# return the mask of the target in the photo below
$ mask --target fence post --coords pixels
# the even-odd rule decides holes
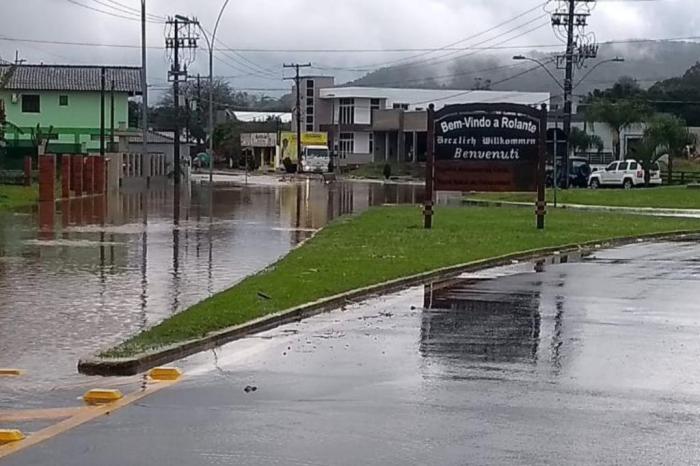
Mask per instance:
[[[64,153],[61,157],[61,166],[62,188],[62,198],[69,198],[71,189],[71,156]]]
[[[54,201],[56,193],[55,189],[56,173],[55,155],[51,154],[39,156],[39,201]]]
[[[31,186],[32,182],[32,157],[27,155],[24,159],[24,185],[27,186]]]

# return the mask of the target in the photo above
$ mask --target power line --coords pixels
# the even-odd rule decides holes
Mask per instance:
[[[438,48],[363,49],[286,49],[236,48],[215,48],[214,51],[226,51],[242,53],[336,53],[340,54],[379,53],[403,53],[427,51],[442,51]],[[24,43],[33,43],[47,45],[57,45],[87,47],[123,48],[140,48],[140,45],[131,44],[106,43],[82,41],[43,40],[2,36],[0,41]],[[554,44],[525,44],[502,46],[464,47],[443,49],[452,51],[486,50],[546,49],[562,47],[560,43]],[[600,42],[601,45],[628,44],[659,42],[689,41],[700,40],[700,36],[682,36],[676,37],[637,39],[617,39]],[[147,47],[148,49],[163,50],[163,46],[152,45]],[[333,67],[314,67],[318,69],[330,69]]]
[[[133,14],[141,16],[141,9],[127,5],[118,1],[114,0],[92,0],[98,3],[102,3],[104,1],[108,2],[119,7],[128,11]],[[146,13],[146,16],[152,19],[165,21],[166,17],[150,13]]]
[[[79,2],[76,0],[65,0],[68,2],[77,6],[97,12],[117,18],[130,20],[135,21],[140,21],[140,18],[133,16],[128,16],[110,11],[105,10],[98,8]],[[147,20],[147,22],[152,23],[165,23],[162,21]]]
[[[412,102],[411,105],[417,105],[431,103],[441,101],[448,100],[470,94],[475,92],[479,92],[481,90],[471,90],[467,91],[458,92],[454,94],[440,98],[428,100],[426,101]],[[529,73],[536,70],[540,68],[539,65],[524,70],[524,71],[492,83],[492,85],[498,85],[506,82]]]
[[[382,66],[391,66],[405,60],[411,60],[415,58],[419,58],[437,51],[444,51],[447,49],[458,45],[489,33],[496,30],[529,14],[545,6],[549,2],[547,1],[535,6],[507,20],[492,27],[467,37],[451,43],[434,50],[428,50],[423,53],[392,62],[387,62],[383,64],[378,64],[370,65],[371,67],[376,68]]]

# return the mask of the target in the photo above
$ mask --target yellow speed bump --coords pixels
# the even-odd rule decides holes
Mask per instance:
[[[120,390],[112,389],[93,389],[87,392],[86,392],[83,398],[86,403],[90,405],[108,404],[119,400],[124,397]]]
[[[14,429],[0,429],[0,444],[10,443],[20,441],[26,438],[21,431]]]
[[[182,377],[182,373],[179,368],[171,367],[159,367],[151,370],[148,375],[152,380],[161,381],[173,381],[177,380]]]
[[[19,369],[9,368],[0,368],[0,377],[14,377],[22,375],[23,371]]]

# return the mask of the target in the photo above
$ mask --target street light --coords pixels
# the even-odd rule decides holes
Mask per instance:
[[[563,84],[556,78],[556,77],[546,66],[546,64],[539,60],[534,58],[529,57],[522,55],[517,55],[513,57],[513,60],[520,61],[529,61],[533,62],[537,64],[549,74],[549,75],[563,91],[564,88]],[[552,61],[551,59],[545,63],[549,63]]]
[[[571,81],[567,81],[568,86],[563,85],[545,65],[545,63],[533,58],[522,55],[515,55],[512,60],[521,61],[531,61],[537,64],[546,71],[549,75],[564,92],[565,106],[565,128],[567,139],[567,149],[564,155],[564,184],[565,188],[569,188],[569,155],[570,143],[569,138],[570,134],[570,125],[572,114],[570,101],[571,91],[580,85],[595,69],[604,64],[615,62],[624,62],[624,59],[620,57],[604,60],[598,63],[589,70],[575,85],[571,85]],[[554,182],[556,187],[557,182],[556,178]],[[556,167],[556,159],[554,163]]]
[[[210,185],[213,184],[213,159],[214,161],[213,144],[214,118],[213,115],[213,88],[214,84],[213,79],[213,54],[217,31],[223,14],[230,0],[225,0],[220,10],[216,21],[215,26],[210,38],[200,24],[199,26],[204,36],[208,46],[209,56],[209,126],[209,145],[208,149],[209,163],[209,181]]]
[[[574,86],[574,88],[578,87],[593,71],[602,65],[608,63],[620,63],[625,61],[624,58],[620,57],[615,57],[615,58],[603,60],[595,65],[590,69],[588,71]]]

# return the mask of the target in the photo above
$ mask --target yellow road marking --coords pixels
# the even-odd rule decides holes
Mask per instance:
[[[177,381],[169,381],[152,385],[143,390],[136,391],[113,403],[105,405],[85,407],[74,415],[67,419],[37,432],[23,440],[16,442],[0,446],[0,459],[45,441],[97,418],[111,413],[129,405],[165,388],[169,387],[179,382]]]
[[[42,420],[57,420],[71,417],[84,408],[85,407],[70,407],[66,408],[35,409],[31,410],[12,410],[0,411],[0,423],[26,422]]]

